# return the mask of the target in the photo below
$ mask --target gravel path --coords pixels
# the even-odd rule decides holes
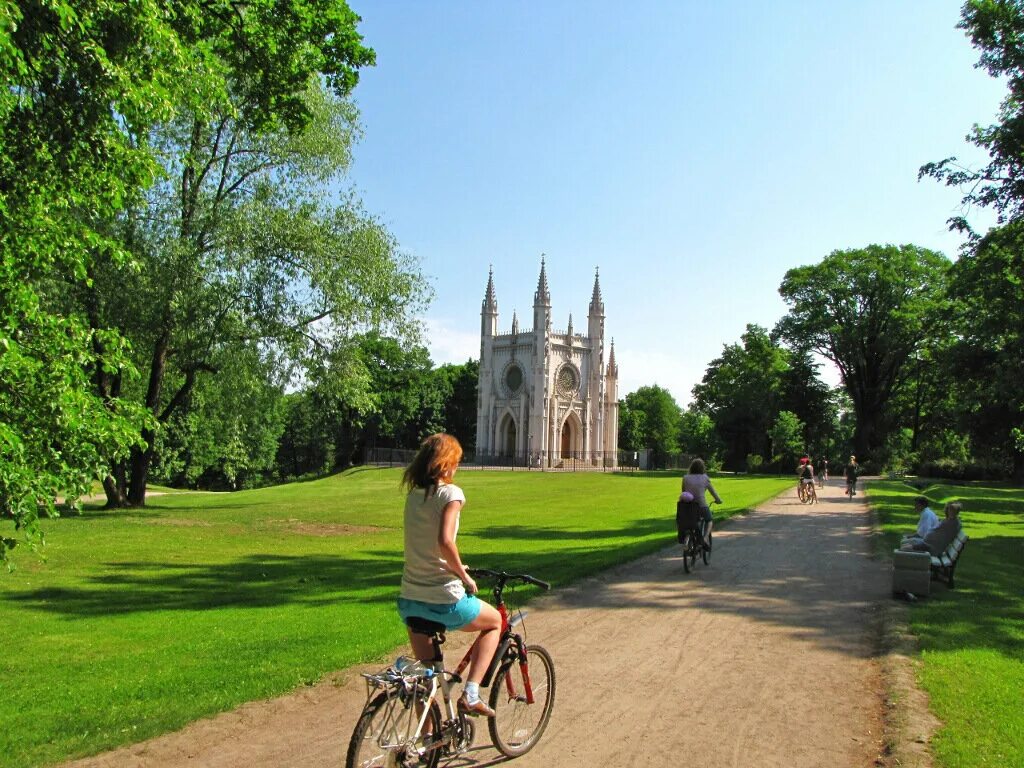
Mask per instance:
[[[870,557],[870,521],[860,497],[850,502],[835,483],[821,491],[819,505],[801,506],[791,491],[716,530],[712,563],[686,575],[676,546],[537,601],[526,620],[529,639],[548,648],[555,659],[558,689],[554,715],[543,740],[531,753],[512,762],[515,768],[617,766],[649,764],[750,768],[848,768],[881,764],[883,688],[878,646],[880,609],[890,596],[887,567]],[[251,704],[150,741],[70,764],[66,768],[170,768],[180,766],[211,768],[317,768],[342,765],[347,740],[364,700],[364,686],[354,669],[330,681],[285,697]],[[455,767],[501,763],[483,728],[478,729],[477,748],[449,763]],[[447,652],[453,657],[464,643],[452,642]]]

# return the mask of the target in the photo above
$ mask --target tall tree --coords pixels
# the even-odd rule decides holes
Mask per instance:
[[[443,412],[439,421],[444,430],[457,438],[466,450],[470,451],[475,448],[479,371],[479,362],[471,359],[462,364],[445,364],[435,370],[434,375],[438,382],[438,389],[442,396]]]
[[[1001,105],[998,122],[984,127],[975,125],[966,138],[970,142],[985,150],[991,161],[981,169],[966,168],[954,157],[922,166],[918,176],[929,176],[967,190],[963,200],[965,208],[975,205],[990,207],[996,210],[1001,224],[1024,215],[1024,3],[1019,0],[968,0],[962,7],[960,27],[966,31],[973,44],[981,53],[978,66],[985,69],[991,76],[1005,80],[1009,92]],[[969,223],[963,215],[949,220],[953,228],[970,231]]]
[[[909,362],[940,318],[949,261],[941,254],[912,245],[895,246],[872,245],[859,249],[832,252],[818,264],[790,269],[778,290],[790,308],[776,330],[794,348],[814,350],[836,364],[856,413],[855,448],[859,459],[867,459],[884,444],[888,427],[886,419],[889,400],[904,382]]]
[[[0,208],[0,507],[32,536],[40,506],[53,512],[56,495],[80,496],[110,457],[125,454],[147,421],[130,404],[112,403],[91,391],[92,378],[114,367],[131,374],[121,339],[105,329],[93,329],[81,317],[54,311],[49,304],[54,285],[68,279],[82,285],[97,254],[122,263],[127,254],[110,235],[108,224],[152,177],[156,169],[144,139],[147,127],[171,114],[174,103],[191,87],[189,58],[174,32],[172,10],[158,0],[123,3],[80,3],[67,0],[5,0],[0,6]],[[0,560],[14,541],[3,539]]]
[[[771,456],[769,429],[779,409],[783,375],[788,367],[788,353],[771,339],[766,329],[750,323],[741,338],[741,343],[725,345],[721,356],[710,363],[701,382],[693,388],[695,407],[709,415],[725,447],[725,466],[736,469],[744,467],[747,454]]]
[[[1014,430],[1024,429],[1024,395],[1019,381],[1024,367],[1024,220],[1016,220],[1003,227],[993,229],[980,240],[972,253],[964,255],[953,267],[950,289],[955,340],[943,358],[949,365],[947,380],[956,393],[963,425],[971,436],[975,449],[987,463],[994,465],[1006,463],[1015,478],[1024,480],[1024,452],[1014,437]]]
[[[627,450],[652,449],[655,465],[659,466],[665,456],[678,450],[679,434],[682,411],[669,391],[657,385],[643,386],[627,395],[620,410],[620,431],[624,425],[628,431],[627,436],[628,441],[622,445]]]
[[[716,432],[714,422],[708,414],[691,404],[682,414],[680,425],[680,439],[679,446],[683,453],[691,454],[703,458],[709,466],[713,464],[717,466],[719,456],[724,447],[721,440]]]
[[[136,258],[137,272],[129,275],[115,265],[100,265],[83,304],[94,309],[98,326],[116,325],[132,339],[145,380],[141,391],[118,391],[121,398],[137,397],[157,425],[143,431],[144,444],[104,482],[109,505],[141,505],[158,445],[158,431],[184,406],[200,377],[219,375],[223,360],[238,357],[230,350],[253,345],[280,376],[289,372],[306,380],[328,370],[328,357],[358,332],[373,329],[416,335],[409,313],[418,309],[420,275],[383,226],[364,212],[351,194],[339,200],[332,188],[345,174],[358,125],[355,110],[345,98],[360,68],[374,59],[355,31],[356,18],[341,0],[280,1],[252,6],[248,13],[207,17],[192,31],[203,36],[219,77],[203,81],[203,102],[183,105],[175,118],[149,134],[159,152],[164,172],[142,205],[134,207],[118,228]],[[98,383],[105,396],[118,390],[117,371]]]

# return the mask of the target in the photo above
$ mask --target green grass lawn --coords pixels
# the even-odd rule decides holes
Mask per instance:
[[[920,638],[922,662],[919,681],[930,696],[932,710],[944,723],[932,744],[938,767],[948,768],[974,766],[1024,766],[1024,489],[1003,487],[933,485],[920,491],[898,482],[874,483],[869,489],[870,502],[878,509],[888,551],[898,544],[900,534],[913,530],[917,522],[911,500],[922,491],[934,502],[932,506],[941,518],[944,503],[955,499],[963,502],[962,522],[970,539],[956,567],[956,590],[950,591],[933,583],[932,596],[914,605],[912,612],[912,631]]]
[[[92,507],[79,516],[45,521],[45,561],[19,547],[13,574],[0,574],[0,624],[3,628],[0,767],[43,765],[105,750],[179,728],[192,720],[318,681],[327,673],[389,654],[407,638],[394,608],[402,565],[400,470],[362,468],[321,480],[231,494],[174,494],[152,497],[145,509],[109,512]],[[468,493],[458,541],[465,562],[471,566],[526,571],[559,587],[674,542],[674,506],[680,483],[679,475],[462,471],[456,480]],[[722,518],[753,507],[793,484],[792,478],[723,478],[714,481],[726,504],[715,515]],[[11,521],[0,521],[0,534],[12,535]]]

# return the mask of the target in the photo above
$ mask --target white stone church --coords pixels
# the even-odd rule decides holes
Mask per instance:
[[[492,461],[536,467],[617,467],[618,395],[618,372],[612,342],[605,360],[605,314],[597,273],[588,313],[586,334],[575,333],[571,313],[566,330],[553,330],[551,303],[543,257],[534,301],[532,329],[521,330],[514,312],[510,332],[498,333],[498,308],[492,268],[489,275],[481,312],[481,342],[476,445],[477,463]]]

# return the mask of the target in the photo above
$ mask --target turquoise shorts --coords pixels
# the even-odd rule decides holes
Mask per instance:
[[[482,602],[474,595],[467,595],[455,603],[434,604],[403,598],[398,598],[397,605],[399,613],[404,621],[411,617],[419,617],[440,623],[450,630],[457,630],[473,622],[481,612]]]

